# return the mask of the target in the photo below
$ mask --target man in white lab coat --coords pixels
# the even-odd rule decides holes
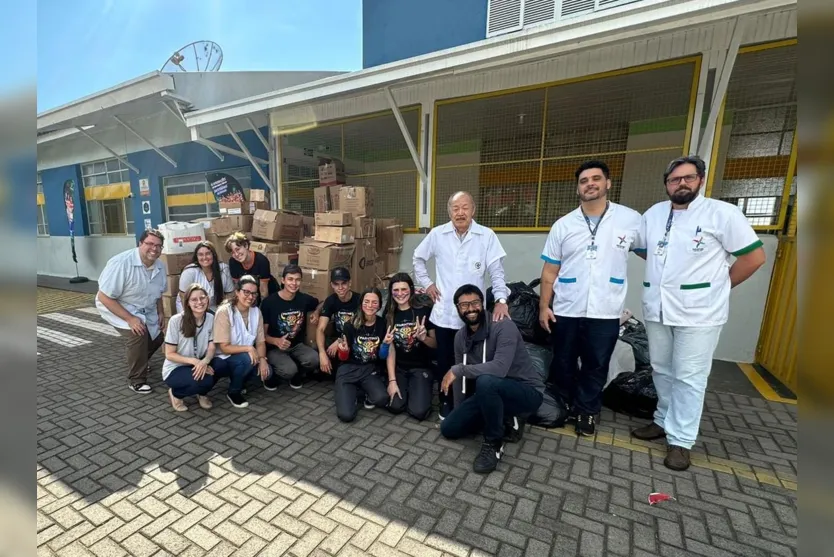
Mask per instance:
[[[451,196],[448,202],[450,222],[432,229],[413,253],[414,274],[417,283],[424,287],[435,303],[430,318],[435,327],[437,342],[437,360],[436,379],[439,383],[454,364],[454,341],[457,331],[464,327],[452,298],[456,290],[463,285],[472,284],[484,291],[485,274],[489,273],[496,302],[492,314],[495,322],[509,317],[507,302],[509,292],[504,279],[503,259],[506,255],[494,231],[477,223],[473,219],[476,209],[474,199],[470,193],[461,191]],[[452,399],[440,392],[440,419],[444,419],[452,409]],[[427,261],[435,257],[437,282],[432,281],[427,271]]]
[[[634,250],[640,231],[642,219],[638,212],[610,201],[607,197],[612,186],[608,167],[603,161],[586,161],[576,170],[577,192],[580,199],[579,207],[556,221],[547,238],[541,257],[544,261],[541,278],[540,323],[550,333],[552,328],[554,357],[549,378],[558,394],[566,404],[578,435],[591,436],[595,434],[596,417],[601,409],[602,391],[606,381],[611,357],[619,335],[620,321],[628,286],[627,273],[629,253]],[[581,369],[576,363],[581,359]]]
[[[666,192],[670,200],[656,204],[643,215],[641,238],[645,245],[647,262],[643,291],[643,314],[647,330],[654,383],[658,394],[658,403],[653,422],[632,432],[633,437],[644,440],[667,438],[667,452],[664,464],[672,470],[686,470],[690,464],[690,450],[696,441],[712,359],[723,325],[728,319],[730,291],[753,275],[766,261],[762,243],[738,206],[699,195],[706,173],[705,162],[691,155],[673,160],[664,173]]]

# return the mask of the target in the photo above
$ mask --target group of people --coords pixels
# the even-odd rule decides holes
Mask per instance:
[[[166,353],[162,373],[174,411],[187,411],[186,398],[196,397],[200,408],[212,408],[208,394],[220,378],[228,378],[227,399],[234,407],[246,408],[246,384],[257,376],[269,392],[286,382],[297,390],[312,376],[333,378],[336,413],[342,422],[354,421],[360,406],[383,408],[424,420],[430,415],[437,383],[441,433],[448,439],[483,433],[483,445],[473,465],[477,473],[495,470],[506,443],[520,440],[526,418],[539,409],[546,381],[534,368],[520,333],[509,315],[504,268],[505,251],[494,231],[475,222],[475,200],[468,192],[458,192],[448,200],[449,222],[431,230],[413,253],[414,278],[428,296],[419,296],[410,274],[398,273],[390,279],[386,298],[377,287],[354,293],[348,268],[330,271],[332,294],[321,301],[301,291],[302,269],[293,263],[283,268],[280,284],[271,275],[267,258],[249,249],[247,236],[237,232],[225,242],[230,264],[221,262],[211,242],[201,242],[181,277],[176,314],[165,324],[161,299],[165,286],[165,269],[159,260],[164,238],[155,229],[142,232],[138,247],[111,258],[101,275],[96,303],[104,317],[126,338],[129,386],[136,393],[150,393],[148,360],[164,341]],[[647,261],[642,304],[659,402],[653,423],[632,432],[639,439],[667,439],[666,467],[679,471],[689,467],[689,452],[697,436],[707,378],[722,326],[727,320],[730,289],[750,277],[765,261],[761,242],[738,207],[699,195],[707,172],[701,158],[684,156],[671,162],[662,177],[669,200],[656,204],[643,215],[608,199],[612,182],[608,167],[601,161],[587,161],[576,170],[579,207],[553,224],[542,253],[540,324],[552,334],[554,357],[547,381],[569,409],[569,419],[579,435],[594,435],[610,359],[617,339],[627,288],[627,263],[630,251]],[[488,312],[484,291],[488,276],[496,303]],[[316,327],[315,347],[306,342],[307,323]],[[437,280],[430,279],[426,263],[435,259]]]

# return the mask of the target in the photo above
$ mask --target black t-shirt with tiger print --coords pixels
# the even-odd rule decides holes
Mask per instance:
[[[283,299],[279,293],[269,295],[263,302],[261,306],[266,333],[273,337],[280,337],[287,336],[293,347],[306,339],[306,323],[307,313],[314,311],[319,303],[317,299],[305,293],[297,292],[293,299],[288,301]]]
[[[357,329],[352,322],[346,323],[344,327],[344,335],[350,348],[349,362],[359,364],[375,363],[379,361],[379,349],[386,335],[387,329],[385,321],[382,317],[377,316],[375,324],[372,326],[363,325]]]
[[[417,323],[425,318],[425,326],[428,331],[434,329],[434,325],[429,321],[430,309],[424,308],[413,308],[406,310],[395,310],[393,322],[394,334],[394,345],[396,349],[396,366],[407,369],[418,368],[427,368],[431,366],[432,350],[416,338]]]

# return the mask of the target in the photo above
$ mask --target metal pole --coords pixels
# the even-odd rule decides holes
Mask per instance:
[[[421,179],[424,183],[428,183],[428,177],[410,134],[410,133],[402,117],[402,115],[389,88],[385,86],[384,91],[392,110],[415,165],[420,175]]]
[[[224,125],[229,134],[230,134],[243,152],[256,171],[266,184],[271,191],[275,189],[269,177],[264,173],[259,164],[257,164],[255,159],[238,135],[232,128],[227,121]],[[264,162],[268,165],[268,160]]]
[[[75,127],[78,131],[90,140],[108,152],[113,156],[119,160],[129,168],[138,174],[140,173],[139,169],[138,169],[133,165],[124,157],[118,154],[113,150],[102,143],[93,137],[83,129],[80,127]]]
[[[137,131],[132,126],[125,122],[116,115],[112,115],[113,118],[126,129],[139,139],[149,146],[164,159],[176,168],[177,164],[174,160]]]

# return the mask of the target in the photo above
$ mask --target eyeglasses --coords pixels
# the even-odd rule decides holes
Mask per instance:
[[[143,245],[147,246],[149,249],[160,250],[162,249],[163,245],[162,243],[158,243],[150,242],[145,241],[144,243],[143,241]]]
[[[253,290],[241,289],[241,291],[245,297],[253,297],[253,298],[257,296],[258,292]]]
[[[687,184],[694,184],[700,177],[696,174],[692,174],[683,176],[675,177],[671,177],[666,180],[666,185],[678,185],[683,181]]]
[[[479,300],[468,302],[461,302],[457,304],[458,309],[462,311],[466,311],[470,309],[478,309],[482,307],[482,302]]]

